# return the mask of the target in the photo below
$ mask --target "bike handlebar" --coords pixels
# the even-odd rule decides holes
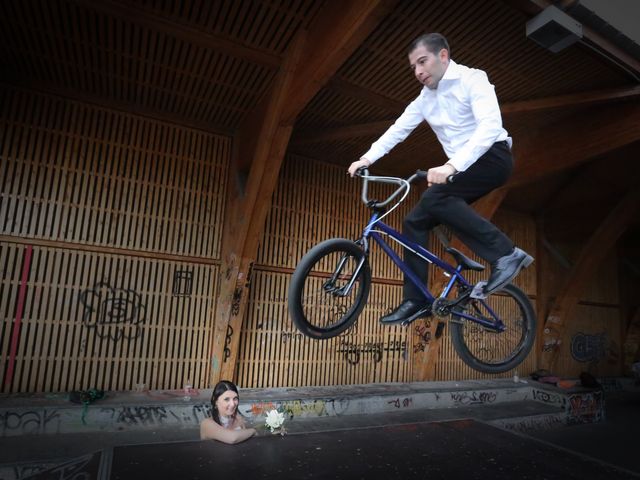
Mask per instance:
[[[361,197],[363,202],[367,205],[373,208],[378,208],[385,207],[395,198],[400,194],[405,192],[410,188],[410,184],[418,178],[427,179],[427,171],[418,170],[407,179],[396,177],[382,177],[369,175],[368,168],[361,168],[356,172],[356,176],[360,176],[363,180],[362,195]],[[373,201],[368,198],[368,185],[369,181],[381,183],[393,184],[400,185],[388,198],[383,201]]]
[[[410,184],[417,179],[427,179],[427,172],[423,170],[418,170],[408,178],[404,179],[399,177],[373,176],[369,175],[368,169],[364,167],[357,170],[355,175],[363,178],[362,201],[367,205],[373,208],[378,208],[385,207],[395,198],[400,194],[410,189]],[[400,187],[394,191],[388,198],[383,201],[373,201],[368,198],[368,182],[371,181],[381,183],[396,184]],[[454,183],[457,173],[447,177],[447,183]]]

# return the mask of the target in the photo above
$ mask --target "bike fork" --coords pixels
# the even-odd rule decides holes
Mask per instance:
[[[342,269],[348,261],[349,255],[345,254],[340,260],[332,276],[323,286],[324,289],[336,296],[347,297],[350,293],[352,288],[362,269],[367,257],[366,242],[363,238],[355,243],[360,244],[364,243],[363,250],[363,254],[358,263],[350,279],[346,285],[337,289],[333,286],[341,274]]]

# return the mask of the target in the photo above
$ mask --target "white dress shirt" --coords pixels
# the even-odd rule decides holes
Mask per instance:
[[[425,119],[440,141],[449,162],[458,171],[464,171],[486,152],[496,142],[506,140],[510,148],[513,142],[503,127],[500,111],[494,87],[489,81],[484,71],[466,67],[451,60],[435,91],[424,86],[419,96],[409,104],[403,113],[389,129],[375,142],[363,157],[373,163],[386,154],[396,145],[401,142]]]

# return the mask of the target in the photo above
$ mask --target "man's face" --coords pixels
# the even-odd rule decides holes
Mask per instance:
[[[409,54],[409,64],[417,79],[421,84],[426,86],[430,89],[436,89],[445,72],[448,65],[448,53],[444,48],[437,54],[431,53],[425,45],[420,45]]]

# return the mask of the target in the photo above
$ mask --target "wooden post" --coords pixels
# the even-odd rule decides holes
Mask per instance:
[[[550,370],[554,368],[558,358],[559,350],[564,340],[564,335],[573,319],[581,293],[589,280],[593,277],[598,267],[620,236],[631,222],[635,220],[637,211],[640,205],[640,191],[637,187],[631,189],[611,212],[596,230],[582,250],[563,287],[550,310],[544,325],[542,350],[539,363],[541,367]]]
[[[640,307],[636,307],[635,311],[627,328],[623,340],[623,363],[624,373],[630,372],[631,367],[638,357],[640,353]]]
[[[228,184],[228,194],[223,239],[221,272],[215,308],[215,323],[212,347],[210,380],[213,385],[222,378],[233,380],[240,332],[248,298],[251,266],[255,257],[282,163],[296,117],[304,107],[392,8],[396,1],[371,0],[365,1],[349,0],[332,3],[325,8],[308,31],[303,31],[297,36],[285,57],[272,89],[255,111],[247,115],[247,120],[236,137],[238,154],[231,169]],[[304,68],[297,66],[304,51]]]
[[[414,323],[413,336],[414,334],[413,377],[414,381],[421,381],[434,380],[436,375],[436,367],[441,344],[440,339],[437,335],[438,323],[445,321],[433,317]],[[473,204],[474,209],[481,215],[488,219],[491,219],[506,196],[508,189],[503,187],[495,190]],[[468,248],[456,237],[451,243],[452,247],[468,253]],[[446,280],[441,280],[430,289],[435,295],[443,290]]]
[[[251,266],[255,255],[254,242],[246,243],[250,233],[262,229],[264,220],[257,226],[256,209],[265,211],[264,202],[269,204],[283,157],[281,145],[288,142],[291,129],[279,129],[278,124],[298,61],[306,40],[305,35],[299,35],[287,56],[270,93],[263,104],[257,109],[263,116],[251,115],[235,141],[238,146],[227,185],[227,204],[223,237],[221,271],[215,308],[215,323],[212,348],[211,379],[212,385],[221,379],[233,380],[240,331],[247,300]],[[250,165],[247,181],[243,184],[246,175],[244,167]]]
[[[548,255],[544,246],[544,223],[542,215],[536,218],[536,269],[537,273],[536,278],[536,307],[537,319],[536,342],[534,346],[536,354],[542,350],[543,346],[543,342],[542,338],[545,320],[549,310],[548,306],[550,295],[549,283],[545,278],[545,272],[549,271],[548,267],[549,263]],[[539,357],[536,357],[536,365],[538,365]]]

